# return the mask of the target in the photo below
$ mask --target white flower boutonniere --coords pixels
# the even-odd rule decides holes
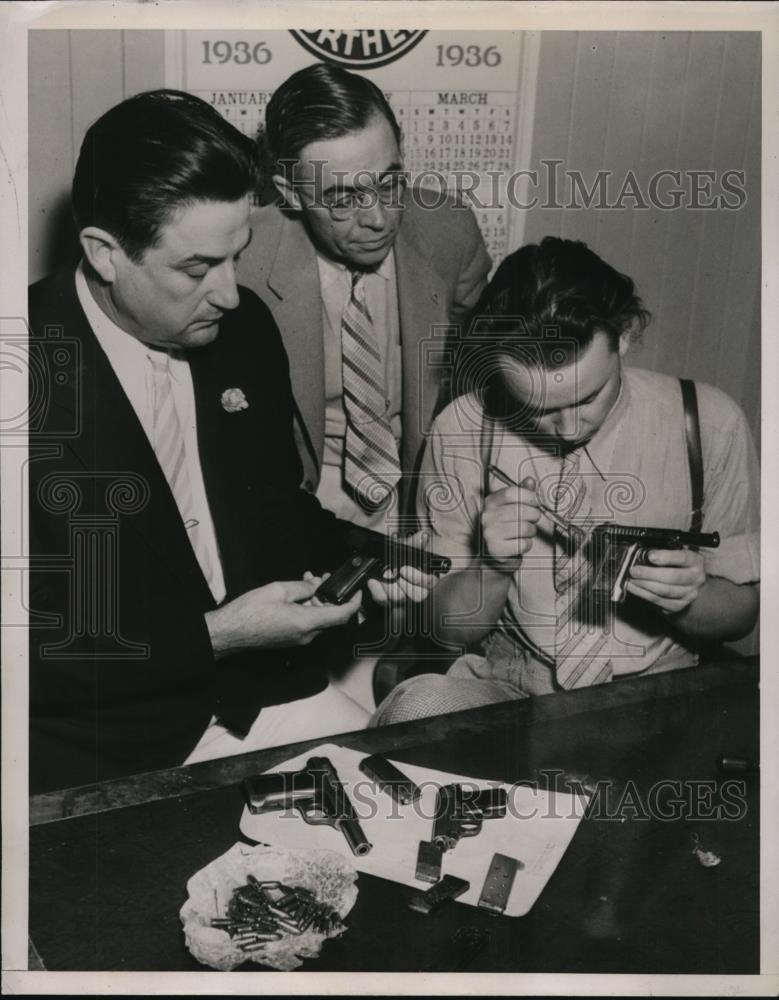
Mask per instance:
[[[240,388],[231,388],[225,390],[221,396],[221,404],[224,410],[229,413],[238,412],[247,408],[249,404],[243,392]]]

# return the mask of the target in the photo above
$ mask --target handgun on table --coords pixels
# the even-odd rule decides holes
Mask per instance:
[[[315,596],[325,603],[336,605],[345,604],[370,578],[381,578],[387,569],[399,570],[403,566],[413,567],[428,575],[442,576],[451,569],[451,560],[428,550],[406,545],[378,532],[352,525],[345,533],[346,548],[350,555],[317,590]]]
[[[720,541],[719,532],[706,533],[688,532],[683,530],[648,527],[638,527],[604,523],[593,528],[588,542],[590,558],[593,564],[593,577],[592,588],[594,597],[620,604],[625,598],[631,568],[638,564],[647,564],[650,550],[692,547],[718,548]]]
[[[504,788],[492,788],[480,790],[467,788],[462,785],[441,786],[438,793],[433,830],[432,842],[435,846],[444,851],[453,849],[461,838],[475,836],[481,831],[483,820],[501,818],[506,815],[507,801],[507,794]]]
[[[331,761],[324,757],[315,757],[308,760],[305,768],[299,771],[277,772],[245,778],[243,784],[248,807],[251,813],[259,814],[295,808],[309,825],[329,825],[342,833],[353,853],[358,856],[363,856],[371,850],[372,845],[365,836],[350,800]]]

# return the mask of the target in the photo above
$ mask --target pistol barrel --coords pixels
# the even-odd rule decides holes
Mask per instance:
[[[363,856],[370,852],[372,845],[367,839],[357,819],[346,819],[339,822],[338,827],[343,834],[352,852],[357,856]]]
[[[388,567],[399,569],[406,564],[429,575],[442,576],[451,569],[451,559],[426,549],[416,548],[381,533],[359,526],[351,525],[346,533],[346,543],[357,554],[368,555],[381,561]]]
[[[322,775],[322,787],[316,787],[316,794],[323,797],[322,807],[328,821],[343,834],[355,856],[363,856],[369,852],[373,846],[364,834],[350,799],[334,767],[329,759],[324,757],[317,757],[308,759],[306,766],[307,773]]]
[[[613,541],[623,543],[637,543],[646,548],[679,548],[687,546],[713,548],[719,547],[720,537],[718,532],[705,533],[653,527],[630,526],[606,523],[597,526],[593,532],[595,536],[599,535]]]

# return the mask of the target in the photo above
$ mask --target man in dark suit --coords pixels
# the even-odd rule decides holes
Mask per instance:
[[[318,635],[353,618],[361,597],[339,608],[319,606],[312,598],[321,576],[343,557],[340,523],[298,486],[303,476],[292,433],[292,401],[286,356],[272,316],[254,294],[235,283],[235,262],[250,240],[250,201],[256,182],[252,145],[203,101],[177,91],[157,91],[131,98],[109,111],[87,131],[73,181],[73,204],[84,257],[76,270],[40,281],[30,289],[31,343],[58,357],[46,404],[30,440],[30,773],[33,792],[180,764],[204,741],[210,746],[193,760],[269,745],[262,725],[270,717],[281,742],[310,735],[295,724],[307,712],[328,719],[330,733],[359,727],[366,714],[337,691],[316,711],[316,699],[327,683],[322,665],[306,653]],[[428,579],[406,570],[397,585],[369,585],[376,601],[423,597]]]
[[[256,218],[264,239],[254,241],[243,256],[239,271],[242,282],[257,292],[273,312],[289,357],[296,408],[296,438],[305,469],[305,486],[339,516],[379,529],[401,511],[410,512],[422,444],[442,395],[442,371],[430,359],[444,353],[446,327],[466,322],[485,284],[491,263],[471,209],[438,192],[409,187],[403,164],[400,127],[381,89],[368,79],[335,66],[315,64],[295,73],[275,91],[265,115],[267,145],[280,202],[259,208]],[[361,310],[359,338],[374,361],[360,355],[355,369],[352,331],[354,309]],[[374,446],[369,457],[360,453],[362,434],[369,427]],[[376,405],[371,410],[366,384],[376,388]],[[364,406],[353,405],[353,395],[359,395]]]

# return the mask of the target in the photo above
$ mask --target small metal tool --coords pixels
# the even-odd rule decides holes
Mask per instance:
[[[500,914],[504,912],[509,899],[517,871],[524,867],[523,862],[496,852],[493,857],[483,886],[478,906],[495,914]]]
[[[417,801],[421,794],[421,790],[393,764],[385,758],[379,755],[373,755],[363,759],[359,765],[359,769],[378,785],[382,790],[387,792],[397,802],[403,806]]]
[[[547,506],[536,496],[537,505],[544,513],[549,520],[573,542],[579,546],[585,542],[588,534],[581,528],[562,517],[556,512]],[[494,465],[490,465],[487,470],[497,479],[507,487],[519,487],[519,485]]]
[[[470,883],[465,880],[452,875],[446,875],[442,880],[424,892],[417,892],[411,898],[408,904],[409,908],[424,915],[429,915],[451,900],[455,899],[467,891],[470,887]]]

